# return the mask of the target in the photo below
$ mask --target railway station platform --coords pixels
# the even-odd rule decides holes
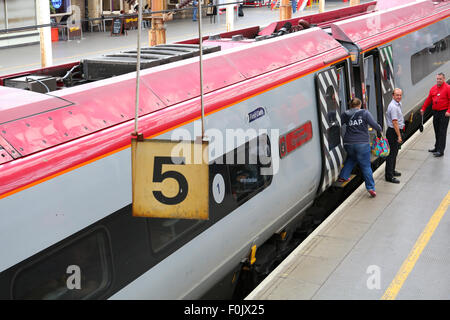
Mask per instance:
[[[398,156],[396,170],[401,172],[400,184],[387,183],[384,179],[385,165],[380,166],[374,173],[377,197],[371,199],[363,184],[286,258],[257,288],[247,296],[245,300],[283,300],[318,299],[338,300],[419,299],[450,299],[450,278],[447,273],[450,262],[450,168],[450,150],[443,157],[437,158],[427,151],[434,146],[434,132],[431,118],[424,126],[424,132],[417,131],[402,147]]]

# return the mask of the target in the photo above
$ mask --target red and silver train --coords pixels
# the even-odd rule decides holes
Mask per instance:
[[[130,143],[134,125],[135,73],[130,65],[137,59],[133,51],[0,77],[0,299],[196,299],[234,291],[241,266],[254,263],[248,256],[256,245],[256,261],[264,261],[281,250],[309,206],[335,182],[345,157],[339,116],[353,96],[362,98],[364,105],[384,128],[384,113],[395,86],[404,90],[403,110],[409,132],[417,128],[418,111],[439,71],[450,75],[450,1],[374,1],[374,2],[329,12],[274,23],[204,38],[204,80],[205,128],[225,133],[227,129],[244,130],[278,130],[279,136],[263,136],[271,146],[278,145],[278,149],[266,155],[280,166],[274,175],[259,175],[260,163],[228,164],[215,160],[242,152],[259,152],[249,139],[236,148],[217,154],[210,164],[210,184],[213,189],[213,177],[220,176],[225,192],[217,197],[210,192],[210,220],[138,218],[132,216],[131,157]],[[176,44],[143,49],[139,114],[139,130],[146,138],[171,139],[174,129],[183,128],[192,134],[200,121],[200,100],[198,38]],[[279,242],[268,246],[264,243],[275,234],[280,234]],[[75,276],[82,277],[77,288]]]

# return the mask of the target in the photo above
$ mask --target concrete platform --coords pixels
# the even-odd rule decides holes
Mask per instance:
[[[417,132],[402,146],[397,161],[397,170],[401,172],[400,184],[387,183],[384,179],[384,164],[374,172],[377,198],[370,198],[363,184],[334,212],[282,263],[248,296],[245,300],[303,299],[450,299],[450,279],[448,272],[450,261],[449,245],[450,241],[450,149],[442,158],[436,158],[426,150],[434,146],[434,135],[431,118],[424,127],[424,133]]]

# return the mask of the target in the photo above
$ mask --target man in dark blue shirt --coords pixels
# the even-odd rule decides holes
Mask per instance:
[[[350,103],[350,109],[344,112],[341,117],[342,125],[346,125],[346,132],[343,140],[345,149],[347,153],[347,158],[341,171],[339,181],[343,182],[349,179],[353,167],[357,164],[360,166],[365,183],[366,188],[372,197],[376,197],[375,184],[372,171],[370,157],[371,159],[370,145],[368,129],[368,124],[377,131],[381,132],[382,128],[374,119],[369,111],[365,109],[361,109],[361,101],[357,98],[353,98]]]

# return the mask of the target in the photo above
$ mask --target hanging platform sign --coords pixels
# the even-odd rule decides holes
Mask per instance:
[[[177,141],[150,139],[139,140],[132,138],[132,195],[133,199],[132,208],[133,216],[138,217],[172,218],[177,219],[196,219],[205,220],[209,219],[209,187],[208,142]]]
[[[52,6],[56,9],[59,9],[62,5],[62,0],[51,0],[51,2]]]

